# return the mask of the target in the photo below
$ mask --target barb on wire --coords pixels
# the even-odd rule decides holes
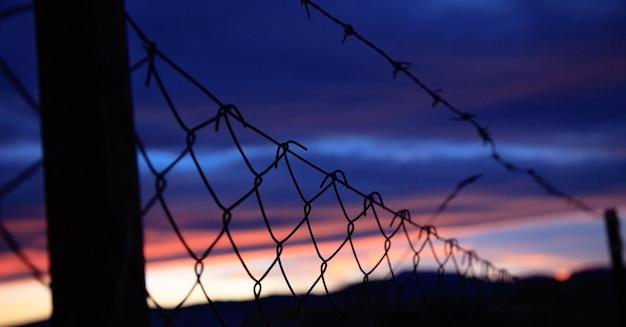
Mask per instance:
[[[348,24],[343,24],[345,25],[342,25],[344,29],[344,36],[342,40],[342,44],[345,43],[347,37],[356,34],[356,32],[352,25]]]
[[[402,61],[397,61],[392,64],[394,69],[393,74],[393,76],[394,80],[397,76],[398,72],[406,72],[411,64],[410,62]]]
[[[433,99],[433,101],[431,105],[433,108],[437,106],[437,104],[442,103],[440,102],[444,101],[440,94],[443,91],[440,89],[438,89],[431,92],[429,92],[429,94]]]

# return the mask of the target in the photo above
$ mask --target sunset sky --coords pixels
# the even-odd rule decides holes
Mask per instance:
[[[353,35],[344,36],[344,29],[310,5],[307,10],[299,1],[150,1],[126,0],[127,13],[162,52],[193,77],[223,103],[235,105],[245,121],[275,141],[290,142],[290,150],[326,172],[340,170],[350,186],[366,195],[376,191],[388,209],[409,211],[415,224],[433,223],[443,238],[454,238],[463,247],[518,277],[540,274],[564,278],[576,270],[610,264],[602,215],[607,208],[615,208],[622,219],[626,213],[626,4],[619,0],[542,1],[530,0],[318,1],[320,6],[398,62],[405,62],[409,72],[455,108],[472,114],[493,140],[501,157],[523,170],[532,169],[556,188],[593,209],[591,213],[549,193],[528,174],[509,172],[492,157],[492,149],[470,123],[458,120],[441,102],[433,107],[433,98],[402,72],[397,72],[382,55]],[[203,183],[188,153],[166,175],[165,199],[187,243],[198,256],[215,240],[216,246],[204,263],[203,280],[213,300],[252,298],[254,285],[224,237],[217,239],[223,214]],[[178,304],[195,283],[194,264],[157,204],[143,216],[148,290],[156,301],[165,306]],[[0,77],[0,187],[41,158],[39,117],[2,70]],[[164,171],[186,147],[186,135],[159,92],[154,76],[146,87],[147,63],[132,72],[136,129],[156,170]],[[253,188],[256,179],[235,147],[223,118],[216,133],[214,122],[198,130],[193,149],[221,204],[229,208]],[[33,263],[45,273],[48,267],[42,169],[0,199],[0,219]],[[49,317],[51,291],[34,278],[4,240],[0,238],[0,327]],[[38,94],[33,13],[29,11],[0,18],[0,56],[36,101]],[[276,246],[266,227],[254,194],[232,210],[231,234],[252,274],[262,276],[276,256]],[[286,237],[304,217],[303,202],[283,160],[268,171],[258,189],[272,231],[278,239]],[[192,128],[216,116],[220,107],[158,58],[154,62],[185,125]],[[331,254],[346,237],[346,220],[332,190],[311,203],[310,224],[323,256]],[[320,273],[320,263],[307,230],[301,227],[286,244],[282,259],[293,286],[305,291]],[[271,166],[277,155],[277,145],[231,119],[249,162],[256,172]],[[385,246],[371,209],[356,225],[354,241],[361,264],[372,267]],[[329,264],[326,277],[333,288],[364,279],[349,248],[345,247]],[[299,186],[307,199],[321,190],[325,175],[289,154]],[[390,254],[399,271],[412,265],[406,242],[394,237]],[[141,193],[144,205],[155,192],[155,178],[140,157]],[[288,292],[279,272],[274,268],[263,282],[263,295]],[[130,63],[137,63],[146,56],[141,39],[128,25]],[[440,215],[433,217],[438,207],[460,182],[481,173],[481,177],[463,188]],[[341,197],[351,215],[363,210],[363,199],[346,190]],[[28,1],[6,0],[0,4],[0,13]],[[435,268],[428,251],[420,267]],[[393,217],[380,215],[386,232]],[[375,276],[388,278],[388,270],[381,269]],[[189,302],[203,302],[197,291]],[[435,251],[444,251],[440,242]]]

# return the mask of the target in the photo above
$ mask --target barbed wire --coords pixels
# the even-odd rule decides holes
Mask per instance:
[[[442,106],[454,114],[451,119],[457,121],[465,122],[473,126],[485,146],[489,144],[492,158],[509,172],[524,174],[528,176],[549,194],[562,198],[568,203],[579,210],[585,212],[595,218],[601,217],[602,214],[582,201],[562,191],[556,187],[547,179],[537,173],[534,169],[521,167],[509,161],[504,159],[497,149],[495,141],[489,132],[487,127],[481,124],[476,118],[476,114],[466,112],[456,107],[441,95],[442,89],[434,89],[430,87],[409,71],[412,62],[394,60],[389,54],[380,48],[357,32],[353,25],[344,22],[324,9],[318,4],[310,0],[300,0],[301,5],[305,6],[307,17],[311,17],[309,7],[314,9],[333,22],[342,27],[343,31],[342,43],[346,43],[345,42],[349,36],[355,38],[382,56],[393,67],[392,77],[395,79],[399,73],[404,74],[425,92],[432,100],[431,107]]]

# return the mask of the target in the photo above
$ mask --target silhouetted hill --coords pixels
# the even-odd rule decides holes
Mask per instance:
[[[573,274],[568,281],[562,282],[546,277],[536,276],[522,279],[515,284],[493,284],[470,278],[460,278],[456,275],[441,275],[423,272],[418,274],[404,273],[397,276],[396,280],[377,280],[351,285],[330,295],[312,295],[296,298],[289,296],[271,296],[259,299],[259,301],[221,302],[186,307],[179,310],[151,311],[152,326],[174,326],[183,327],[206,326],[268,326],[296,326],[303,318],[307,326],[458,326],[618,326],[618,311],[612,277],[607,269],[592,269]],[[46,321],[23,327],[44,327],[50,324]]]
[[[565,282],[560,282],[547,278],[528,278],[520,281],[517,287],[516,303],[512,312],[513,316],[527,324],[551,326],[620,326],[618,304],[614,282],[610,271],[606,269],[591,269],[574,274]],[[515,326],[522,326],[522,323]]]

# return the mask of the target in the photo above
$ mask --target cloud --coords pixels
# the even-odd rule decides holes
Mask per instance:
[[[306,157],[333,157],[341,160],[350,159],[356,164],[366,165],[370,162],[380,162],[406,164],[413,162],[460,161],[466,161],[489,158],[489,152],[485,147],[477,142],[462,142],[443,139],[431,139],[427,140],[417,139],[382,138],[365,135],[338,135],[329,135],[303,142],[309,150],[305,152],[294,146],[295,151]],[[573,165],[589,162],[605,162],[612,159],[613,154],[602,149],[574,147],[567,145],[511,144],[499,143],[499,152],[508,159],[517,162],[547,163],[553,165]],[[221,149],[212,149],[201,148],[194,151],[196,158],[203,168],[209,171],[223,171],[238,162],[242,162],[244,158],[237,148]],[[270,143],[246,146],[245,158],[254,161],[264,157],[266,163],[271,163],[276,156],[277,146]],[[158,149],[148,149],[150,160],[160,171],[171,164],[181,154]],[[177,168],[192,172],[198,170],[192,160],[184,160],[177,164]]]
[[[10,164],[14,165],[18,163],[25,166],[29,163],[32,163],[38,160],[42,157],[42,151],[40,143],[27,141],[18,141],[0,145],[0,164],[6,165]]]
[[[320,140],[308,143],[313,153],[337,157],[348,157],[366,162],[371,160],[376,161],[396,162],[403,163],[417,161],[459,160],[473,160],[479,158],[486,158],[487,152],[484,146],[476,142],[460,142],[432,139],[428,140],[414,139],[390,139],[362,136],[347,136],[324,137]],[[591,148],[587,149],[581,148],[556,147],[536,145],[512,144],[501,143],[499,147],[502,155],[514,161],[527,161],[538,162],[543,161],[558,165],[569,164],[575,164],[580,162],[600,160],[608,160],[610,156],[601,150]]]

